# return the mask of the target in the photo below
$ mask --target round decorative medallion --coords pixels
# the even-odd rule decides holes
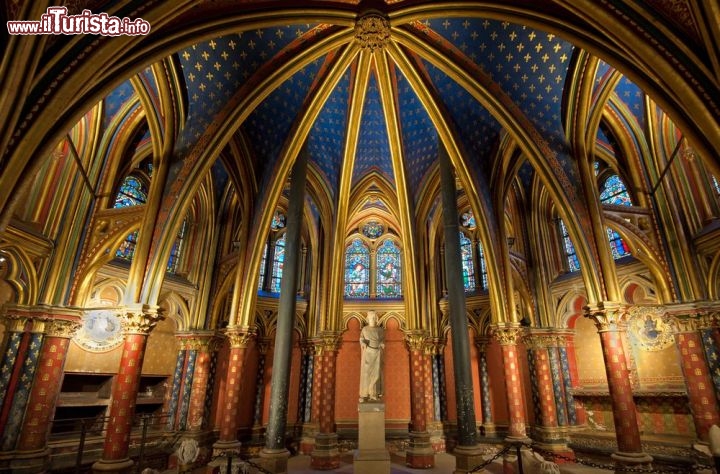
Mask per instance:
[[[387,19],[382,15],[375,13],[369,13],[358,19],[355,28],[355,36],[361,47],[373,51],[377,49],[382,49],[389,42],[390,36],[390,25]]]
[[[628,328],[630,333],[641,348],[648,351],[658,351],[671,346],[674,341],[672,332],[670,327],[661,317],[650,314],[638,315],[630,320]]]
[[[372,220],[374,221],[369,221],[362,226],[361,230],[363,234],[367,237],[371,239],[376,239],[384,234],[385,230],[383,225],[380,222]]]
[[[121,344],[123,340],[122,333],[122,323],[115,311],[107,309],[98,309],[87,311],[84,316],[81,329],[79,330],[74,339],[79,345],[88,350],[93,351],[106,351],[114,348]]]

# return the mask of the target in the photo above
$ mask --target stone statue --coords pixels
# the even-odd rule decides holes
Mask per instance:
[[[384,328],[377,326],[377,317],[375,311],[369,311],[367,317],[368,321],[368,325],[362,328],[360,336],[361,356],[360,385],[360,402],[371,401],[376,401],[382,398],[383,394],[383,377],[382,373],[383,365],[383,356],[385,344]]]

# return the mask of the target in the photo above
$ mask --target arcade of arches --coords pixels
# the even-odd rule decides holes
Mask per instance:
[[[214,454],[240,449],[259,456],[280,473],[292,449],[308,454],[315,469],[334,469],[343,450],[358,440],[359,332],[373,309],[386,333],[384,380],[388,447],[404,454],[410,467],[430,467],[438,451],[458,452],[458,472],[465,472],[484,443],[531,439],[546,449],[569,455],[591,451],[613,462],[645,465],[653,459],[691,463],[707,444],[711,425],[720,423],[720,36],[718,0],[654,2],[580,0],[471,2],[337,2],[88,0],[67,2],[68,16],[87,10],[149,21],[152,30],[144,36],[3,35],[0,74],[0,318],[0,471],[37,472],[73,467],[81,430],[84,441],[81,463],[100,472],[126,472],[138,458],[141,433],[163,441],[142,454],[159,465],[201,466]],[[5,1],[1,20],[38,20],[53,1]],[[175,449],[197,443],[197,457]]]

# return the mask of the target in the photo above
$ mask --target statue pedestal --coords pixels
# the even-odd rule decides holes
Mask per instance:
[[[385,405],[381,402],[365,402],[359,404],[358,409],[359,414],[358,427],[358,448],[354,457],[354,473],[359,474],[373,474],[390,473],[390,456],[385,446]]]

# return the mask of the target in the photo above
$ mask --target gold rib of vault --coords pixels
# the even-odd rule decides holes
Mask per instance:
[[[415,229],[413,225],[413,207],[412,196],[409,194],[405,172],[399,121],[397,114],[398,107],[395,100],[389,63],[390,59],[386,51],[374,53],[378,76],[378,81],[390,145],[390,152],[396,186],[396,192],[399,206],[399,214],[402,231],[405,276],[404,281],[404,296],[406,315],[406,323],[410,329],[420,329],[421,325],[419,308],[418,293],[414,277],[418,274],[416,268],[417,263],[416,252]]]
[[[345,231],[347,222],[350,194],[354,166],[354,162],[359,136],[359,128],[371,69],[370,64],[371,55],[368,49],[362,49],[358,60],[350,109],[348,124],[338,196],[338,207],[333,229],[334,233],[332,265],[330,269],[330,306],[327,313],[323,314],[321,318],[321,327],[332,332],[338,328],[338,320],[342,317],[344,269]]]
[[[242,268],[238,269],[239,274],[243,275],[245,279],[243,287],[242,300],[244,304],[232,307],[239,308],[240,320],[240,326],[244,327],[252,324],[254,317],[253,309],[255,305],[257,294],[255,283],[258,274],[264,240],[267,236],[274,211],[295,159],[305,142],[310,131],[322,108],[345,71],[354,59],[358,52],[358,48],[351,45],[342,52],[341,56],[330,70],[318,91],[309,103],[303,115],[297,123],[296,132],[286,144],[280,158],[280,165],[276,174],[276,179],[270,184],[271,188],[261,212],[262,217],[259,225],[262,230],[253,242],[253,250],[249,271],[245,272]]]

